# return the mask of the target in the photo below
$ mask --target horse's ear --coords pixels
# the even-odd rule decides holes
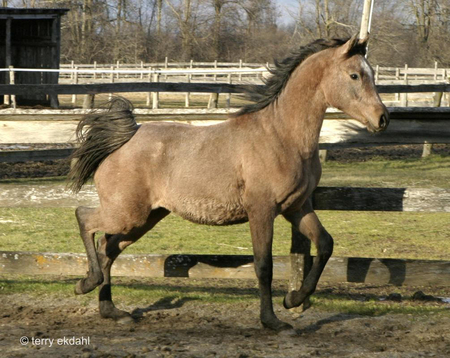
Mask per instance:
[[[348,55],[352,50],[358,43],[358,34],[354,34],[343,46],[342,44],[341,53],[344,55]]]

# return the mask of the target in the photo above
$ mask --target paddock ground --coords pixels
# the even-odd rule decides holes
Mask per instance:
[[[1,295],[0,326],[0,347],[5,357],[226,357],[450,357],[450,304],[430,300],[418,301],[411,298],[418,288],[400,288],[392,286],[370,287],[353,284],[335,285],[320,284],[313,307],[305,312],[299,313],[287,311],[280,304],[286,288],[286,282],[275,281],[274,289],[277,315],[294,326],[296,335],[278,334],[262,328],[258,319],[259,306],[255,280],[210,280],[164,279],[166,287],[172,288],[169,293],[158,296],[133,297],[135,282],[124,282],[129,299],[115,299],[119,308],[133,311],[137,321],[133,323],[120,324],[98,317],[96,293],[76,297],[67,293],[14,293]],[[327,296],[346,301],[349,306],[379,306],[370,314],[363,314],[351,309],[327,309]],[[191,293],[197,290],[233,295],[236,299],[217,301],[197,297]],[[55,339],[52,347],[47,343],[20,345],[20,337],[31,339]],[[450,288],[422,288],[427,295],[450,295]],[[148,288],[160,285],[164,281],[153,279],[145,279],[139,284]],[[57,344],[57,339],[79,339],[80,345]],[[396,302],[392,294],[401,292],[403,302]]]

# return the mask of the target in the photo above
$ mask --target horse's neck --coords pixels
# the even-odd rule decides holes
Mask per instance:
[[[311,83],[311,79],[308,79],[308,83],[302,80],[303,77],[307,79],[307,76],[297,76],[294,83],[288,83],[278,99],[271,106],[272,117],[274,128],[287,141],[291,147],[295,147],[303,157],[312,155],[318,148],[319,137],[327,105],[325,99],[320,91],[318,84]]]

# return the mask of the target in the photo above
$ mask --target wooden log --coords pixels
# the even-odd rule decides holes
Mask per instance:
[[[329,283],[350,282],[383,285],[389,284],[413,286],[450,286],[450,261],[394,259],[362,258],[342,258],[332,257],[327,264],[320,281]],[[255,279],[253,256],[247,255],[131,255],[123,254],[116,261],[112,269],[112,275],[116,276],[137,277],[167,277]],[[69,276],[84,276],[87,268],[86,254],[58,253],[8,252],[3,250],[0,254],[0,275],[46,275]],[[290,277],[291,270],[290,263],[290,257],[277,255],[274,259],[274,279],[286,279]]]

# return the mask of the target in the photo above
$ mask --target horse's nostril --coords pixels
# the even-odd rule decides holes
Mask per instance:
[[[384,129],[388,126],[388,122],[389,122],[387,117],[383,114],[380,118],[379,127],[383,129]]]

